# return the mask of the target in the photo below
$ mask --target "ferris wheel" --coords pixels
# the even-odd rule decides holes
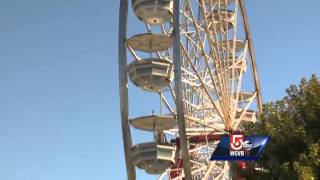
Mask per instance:
[[[145,27],[145,31],[127,38],[127,18],[129,2],[125,0],[120,0],[119,27],[119,83],[122,130],[128,179],[136,179],[135,168],[143,169],[147,174],[153,174],[160,179],[228,179],[232,178],[228,161],[209,161],[210,157],[221,137],[223,135],[235,130],[243,130],[244,123],[256,122],[256,112],[252,109],[262,110],[262,102],[252,41],[243,0],[131,0],[131,7],[141,26]],[[132,83],[146,93],[154,93],[159,96],[160,106],[160,114],[151,113],[137,117],[129,117],[128,104],[128,83]],[[136,144],[132,142],[131,128],[152,133],[154,138],[148,142]],[[130,60],[126,54],[130,54]],[[252,107],[257,104],[257,108]]]

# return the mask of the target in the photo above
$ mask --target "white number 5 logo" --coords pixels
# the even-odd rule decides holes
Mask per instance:
[[[242,134],[234,134],[236,135],[230,134],[230,149],[233,150],[237,151],[242,149],[242,147],[244,140],[244,135]]]

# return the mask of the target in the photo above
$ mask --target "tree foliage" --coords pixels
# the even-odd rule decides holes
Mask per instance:
[[[263,112],[258,123],[249,125],[245,128],[248,134],[253,134],[270,135],[270,140],[263,154],[257,162],[248,163],[246,169],[242,170],[237,166],[234,166],[236,173],[247,179],[320,179],[320,82],[316,75],[312,75],[311,79],[307,80],[303,78],[298,86],[292,85],[286,90],[287,94],[283,99],[265,104]],[[258,167],[263,169],[257,170]]]

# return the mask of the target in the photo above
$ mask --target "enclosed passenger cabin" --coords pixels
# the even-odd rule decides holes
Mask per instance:
[[[172,18],[173,10],[173,1],[171,0],[132,0],[132,6],[135,14],[140,20],[145,22],[149,24],[156,25],[162,24],[167,21],[168,21]]]
[[[211,5],[211,2],[213,6],[214,5],[221,8],[223,7],[224,8],[228,6],[236,0],[198,0],[201,1],[199,2],[204,1],[206,4]]]
[[[222,50],[226,52],[225,53],[229,52],[230,54],[234,49],[236,54],[237,53],[243,52],[246,46],[247,42],[246,40],[235,40],[235,42],[232,40],[224,40],[220,42],[216,42],[215,45]],[[234,46],[235,44],[235,48]]]
[[[243,59],[239,59],[235,58],[235,60],[231,59],[223,60],[221,62],[221,66],[228,70],[226,72],[227,79],[238,79],[241,73],[244,73],[246,70],[246,61]]]
[[[245,56],[247,51],[247,41],[245,40],[234,40],[236,41],[230,40],[225,40],[218,42],[214,42],[214,49],[216,53],[215,54],[212,48],[210,51],[210,56],[211,54],[212,58],[216,58],[213,55],[218,53],[219,58],[226,59],[226,60],[235,58],[241,60],[246,57]]]
[[[157,144],[154,142],[146,142],[148,143],[144,143],[138,144],[136,145],[131,148],[132,158],[134,165],[141,169],[144,169],[147,173],[152,174],[158,174],[162,173],[167,169],[171,167],[175,162],[175,158],[174,160],[176,150],[174,146],[170,144]]]
[[[147,91],[158,91],[163,88],[169,85],[171,82],[173,78],[173,65],[170,61],[162,59],[149,58],[144,60],[136,61],[132,62],[128,67],[128,73],[131,80],[135,85]]]
[[[236,17],[235,19],[235,14],[233,11],[227,10],[222,10],[218,11],[216,10],[212,13],[214,14],[210,13],[207,16],[207,22],[211,25],[209,26],[211,30],[216,32],[217,33],[222,33],[222,32],[226,33],[231,29],[232,29],[235,23]]]
[[[250,92],[240,92],[239,95],[238,103],[248,103],[250,100],[254,95],[254,93]]]
[[[244,114],[243,118],[241,119],[242,123],[249,122],[255,123],[256,121],[256,113],[252,110],[247,110]],[[239,119],[243,112],[244,111],[238,111],[236,114],[236,119]]]
[[[129,39],[128,38],[127,43],[132,49],[144,52],[151,52],[162,51],[166,50],[172,46],[172,39],[170,36],[163,34],[147,33],[143,33],[141,34],[137,34],[133,36]]]
[[[152,115],[150,116],[146,116],[130,119],[130,124],[134,127],[141,130],[148,131],[159,131],[168,130],[176,126],[177,124],[176,117],[171,115],[163,116]]]

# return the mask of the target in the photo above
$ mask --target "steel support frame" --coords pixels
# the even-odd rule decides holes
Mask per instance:
[[[244,26],[246,37],[246,38],[248,41],[248,46],[250,57],[250,63],[253,75],[255,87],[255,91],[257,92],[257,96],[258,108],[260,114],[261,114],[263,110],[262,107],[262,103],[263,103],[261,94],[259,77],[257,69],[256,60],[254,52],[252,36],[250,31],[249,24],[246,11],[243,0],[239,0],[239,4],[242,18]]]
[[[119,80],[119,89],[120,101],[121,119],[122,131],[124,150],[126,166],[128,180],[135,180],[136,178],[135,167],[132,161],[131,156],[131,150],[132,142],[130,129],[128,117],[129,112],[128,105],[128,86],[127,69],[127,65],[126,42],[127,23],[128,9],[128,0],[120,0],[119,23],[118,50]]]
[[[190,159],[188,149],[188,142],[186,134],[186,128],[184,112],[184,108],[182,88],[183,88],[182,83],[182,63],[180,51],[180,16],[179,14],[180,0],[174,0],[173,7],[173,27],[174,31],[173,40],[173,53],[174,71],[175,76],[174,78],[174,82],[175,86],[174,88],[176,96],[176,101],[177,119],[179,131],[180,142],[180,146],[182,151],[183,165],[185,177],[186,180],[190,180],[192,179],[191,172]]]

